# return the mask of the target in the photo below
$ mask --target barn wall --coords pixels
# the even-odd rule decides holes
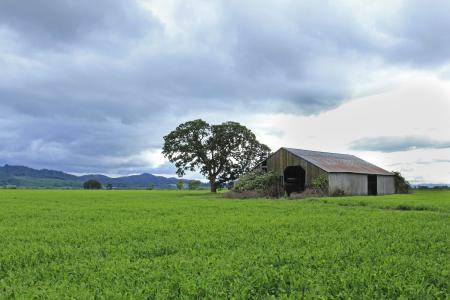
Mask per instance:
[[[368,191],[368,180],[367,175],[363,174],[339,173],[330,173],[328,178],[329,180],[329,191],[331,195],[337,190],[342,190],[347,195],[367,195]]]
[[[323,170],[312,164],[296,156],[289,152],[284,149],[280,149],[267,159],[267,171],[273,171],[281,176],[283,176],[285,168],[289,166],[295,166],[300,165],[305,171],[305,183],[307,186],[312,184],[312,180],[321,175],[327,176],[327,173]]]
[[[395,188],[394,177],[392,176],[388,176],[378,175],[377,178],[377,193],[378,195],[389,194],[394,194],[395,192]]]

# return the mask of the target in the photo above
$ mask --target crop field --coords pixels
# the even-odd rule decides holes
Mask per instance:
[[[383,298],[448,299],[450,291],[450,191],[420,191],[410,195],[328,198],[301,200],[228,200],[204,191],[164,191],[0,190],[0,298],[66,298],[129,299],[204,298],[216,299],[227,298],[339,298],[378,299]]]

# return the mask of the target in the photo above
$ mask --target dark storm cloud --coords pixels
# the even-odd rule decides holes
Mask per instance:
[[[350,146],[350,149],[356,150],[369,151],[392,152],[407,151],[419,149],[443,149],[450,148],[450,141],[440,141],[421,136],[384,136],[380,137],[363,138],[353,141]]]
[[[435,2],[432,9],[423,9],[422,1],[401,7],[386,21],[381,14],[368,23],[350,6],[327,0],[318,6],[316,1],[298,1],[287,3],[264,1],[246,2],[236,1],[212,2],[216,16],[212,22],[197,20],[195,8],[181,2],[174,22],[180,23],[175,31],[153,11],[144,9],[141,2],[124,0],[110,1],[52,1],[48,0],[24,1],[2,0],[0,6],[0,158],[8,162],[51,167],[77,172],[93,170],[118,173],[145,170],[141,152],[161,148],[162,136],[188,117],[200,117],[207,112],[223,112],[235,119],[241,114],[253,112],[296,112],[304,114],[315,114],[335,107],[361,92],[359,85],[369,82],[378,69],[387,66],[414,68],[432,67],[449,60],[450,46],[446,32],[449,26],[447,17],[448,5],[445,1]]]
[[[450,35],[446,33],[450,27],[450,18],[447,17],[450,12],[450,1],[444,0],[439,0],[431,2],[420,0],[414,0],[410,1],[403,1],[398,13],[395,18],[381,24],[381,28],[394,38],[393,46],[387,48],[385,55],[390,59],[392,63],[403,63],[418,67],[423,67],[438,66],[450,60]]]
[[[4,26],[16,32],[20,38],[36,47],[56,48],[70,44],[80,43],[90,39],[105,43],[109,40],[125,37],[137,37],[158,24],[152,18],[142,14],[136,2],[120,0],[116,1],[100,0],[93,1],[83,0],[74,1],[66,0],[55,1],[49,0],[38,0],[25,2],[12,0],[2,0],[0,4],[0,20]]]

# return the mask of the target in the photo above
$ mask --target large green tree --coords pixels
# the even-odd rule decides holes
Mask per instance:
[[[270,154],[270,148],[267,146],[258,142],[255,135],[246,127],[236,122],[227,122],[216,125],[211,125],[200,119],[181,124],[173,131],[164,137],[163,153],[177,168],[177,174],[182,177],[187,170],[194,171],[198,170],[203,175],[208,178],[211,188],[211,192],[216,192],[218,186],[224,183],[235,180],[244,173],[252,169]]]

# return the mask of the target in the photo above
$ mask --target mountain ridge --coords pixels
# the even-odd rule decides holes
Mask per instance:
[[[91,179],[98,180],[104,186],[111,184],[114,188],[133,189],[140,189],[152,187],[155,188],[176,188],[176,184],[180,179],[173,177],[169,177],[159,176],[148,173],[144,173],[136,175],[123,176],[114,178],[101,174],[90,174],[78,176],[61,171],[46,169],[36,169],[25,166],[17,166],[5,164],[4,167],[0,166],[0,186],[14,185],[18,187],[41,188],[82,188],[84,182]],[[186,184],[189,180],[183,180]]]

